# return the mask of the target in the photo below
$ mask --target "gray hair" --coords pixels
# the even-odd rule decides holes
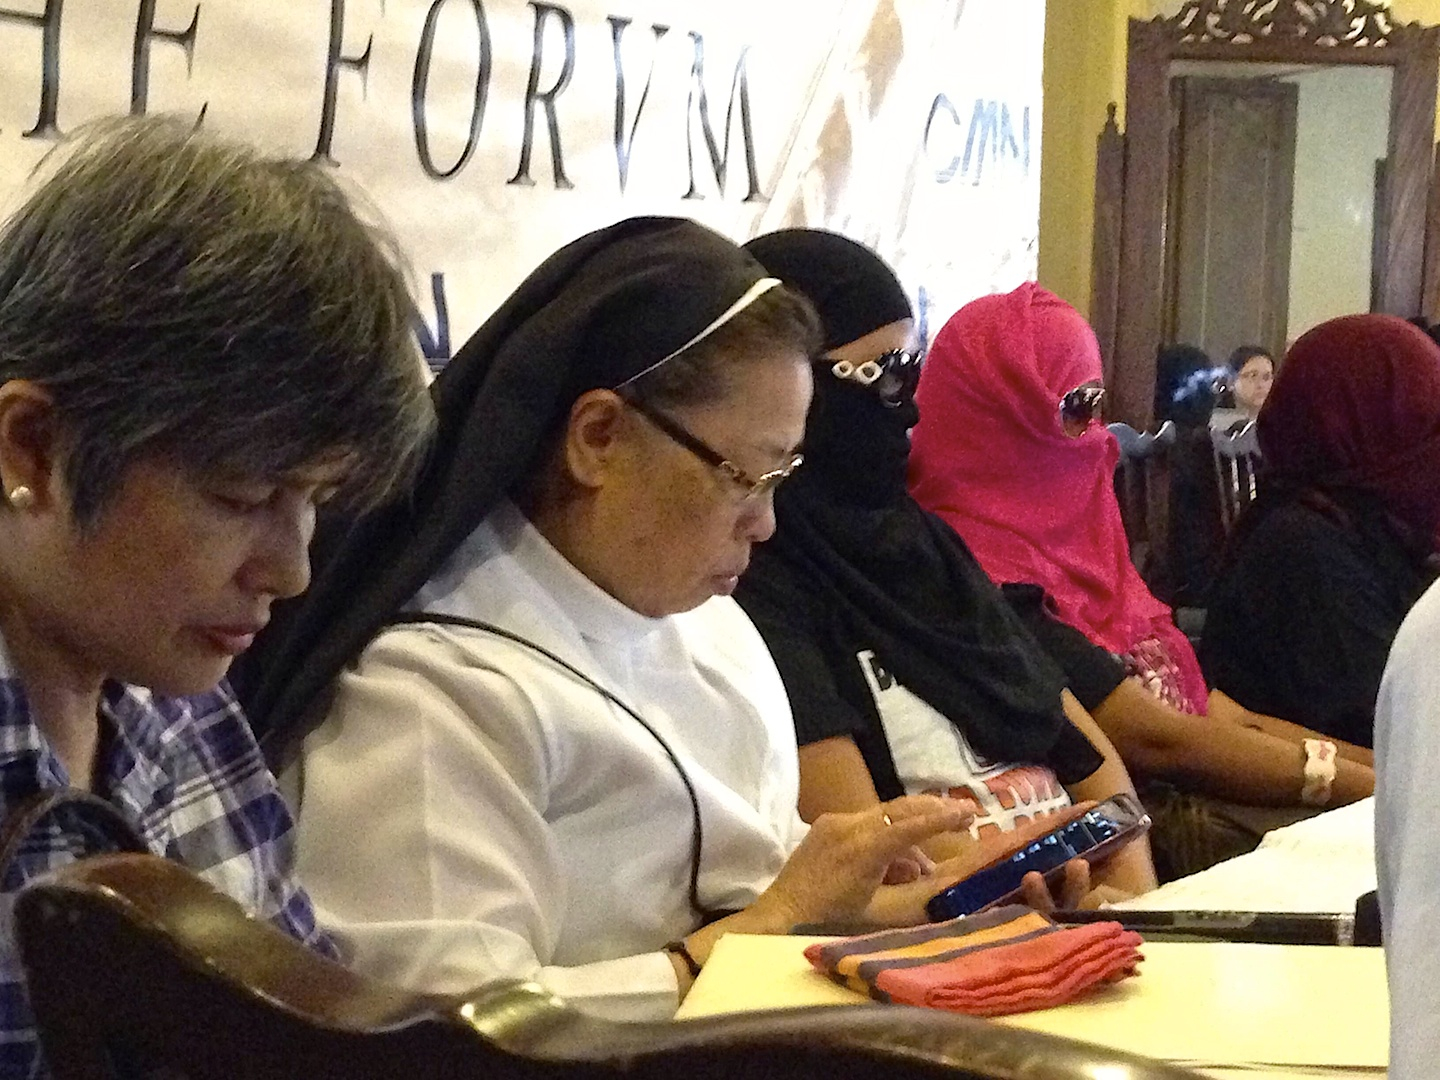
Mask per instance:
[[[298,467],[343,455],[353,462],[342,495],[357,508],[375,504],[412,475],[435,421],[411,324],[416,313],[396,245],[384,233],[361,220],[335,179],[318,165],[264,156],[249,147],[198,134],[189,123],[155,117],[98,122],[81,129],[41,163],[50,175],[0,230],[0,381],[31,380],[51,393],[60,422],[73,515],[82,526],[92,523],[133,461],[151,454],[164,454],[192,473],[278,478]]]

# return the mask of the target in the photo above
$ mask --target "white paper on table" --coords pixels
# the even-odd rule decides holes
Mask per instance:
[[[1266,834],[1257,850],[1224,862],[1192,876],[1172,882],[1142,896],[1112,905],[1118,909],[1141,910],[1253,911],[1353,914],[1357,897],[1376,888],[1374,853],[1374,800],[1366,799]]]

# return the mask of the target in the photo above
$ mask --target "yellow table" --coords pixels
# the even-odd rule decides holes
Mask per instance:
[[[1316,1076],[1384,1077],[1388,1054],[1388,1002],[1381,949],[1217,943],[1191,944],[1148,942],[1140,976],[1097,991],[1086,1000],[1058,1008],[1003,1018],[999,1022],[1079,1039],[1200,1069],[1215,1077],[1265,1077],[1274,1080]],[[814,972],[801,953],[815,938],[727,935],[717,946],[680,1010],[679,1018],[801,1005],[852,1004],[866,999]]]

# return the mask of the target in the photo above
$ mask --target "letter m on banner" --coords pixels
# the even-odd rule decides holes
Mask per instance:
[[[761,200],[752,125],[747,68],[748,46],[742,47],[734,70],[725,114],[723,142],[717,142],[713,126],[704,76],[705,47],[702,34],[691,31],[690,35],[694,48],[690,93],[687,108],[687,152],[689,164],[689,189],[684,196],[687,200],[704,198],[697,188],[695,176],[695,130],[697,118],[720,195],[724,194],[728,169],[733,119],[738,105],[741,139],[743,143],[748,184],[744,202]]]
[[[1007,157],[1018,161],[1022,160],[1021,150],[1016,138],[1009,104],[976,99],[964,151],[962,173],[970,174],[972,159],[974,163],[973,184],[980,185],[988,146],[992,158],[997,161]],[[1025,111],[1026,138],[1027,146],[1023,161],[1027,175],[1029,170],[1028,139],[1028,107]]]

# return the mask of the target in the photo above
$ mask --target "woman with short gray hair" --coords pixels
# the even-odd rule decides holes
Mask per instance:
[[[223,676],[267,621],[272,602],[302,592],[309,580],[308,546],[317,506],[334,494],[366,507],[409,476],[434,421],[410,325],[412,302],[392,247],[359,219],[325,171],[199,135],[188,124],[149,118],[101,123],[62,145],[42,165],[44,180],[0,231],[0,822],[7,835],[0,888],[10,894],[38,874],[118,843],[175,858],[292,935],[328,951],[307,897],[290,879],[287,863],[292,822]],[[9,941],[0,943],[0,1076],[43,1072],[18,960]],[[43,810],[46,827],[25,828]]]

